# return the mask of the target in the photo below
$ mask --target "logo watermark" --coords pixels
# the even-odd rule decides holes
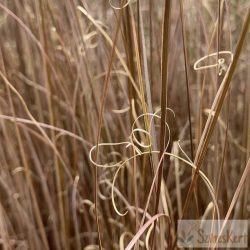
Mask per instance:
[[[248,220],[226,220],[228,221],[220,220],[178,220],[177,243],[178,247],[183,248],[239,248],[248,248]]]

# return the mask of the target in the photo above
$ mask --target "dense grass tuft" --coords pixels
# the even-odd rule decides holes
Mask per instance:
[[[0,249],[8,250],[21,249],[74,249],[78,250],[111,249],[176,249],[177,221],[181,219],[250,219],[249,171],[250,167],[250,46],[249,42],[250,4],[248,0],[167,0],[163,1],[143,0],[112,0],[60,1],[38,0],[15,1],[1,0],[0,5],[0,214]]]

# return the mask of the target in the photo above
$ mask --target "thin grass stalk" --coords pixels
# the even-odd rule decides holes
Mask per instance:
[[[166,110],[167,106],[167,95],[168,67],[169,55],[168,48],[169,50],[170,22],[171,4],[171,0],[166,0],[165,3],[164,12],[164,16],[162,30],[162,46],[161,69],[161,113],[160,136],[160,152],[159,156],[161,157],[164,153],[166,147],[165,143],[166,131],[166,127],[165,123],[167,118],[167,114]],[[157,180],[156,192],[156,196],[154,212],[156,214],[158,210],[159,202],[160,198],[161,180],[162,182],[163,171],[164,159],[162,159],[159,169]],[[155,225],[154,223],[154,228],[152,233],[152,237],[151,246],[152,247],[154,243]],[[169,166],[168,167],[166,176],[168,176]]]
[[[68,248],[68,244],[67,239],[68,239],[66,231],[65,216],[64,206],[63,195],[62,196],[63,191],[62,174],[60,168],[58,160],[56,153],[54,153],[55,175],[57,195],[59,212],[59,225],[61,237],[62,247],[64,248]],[[45,12],[46,4],[40,0],[39,3],[40,3],[41,23],[41,31],[40,35],[41,43],[47,55],[49,55],[48,40],[47,42],[46,35],[46,29],[45,18],[46,20]],[[43,57],[43,70],[47,91],[49,93],[53,93],[53,88],[50,69],[48,64],[47,63],[46,58]],[[47,99],[49,115],[50,124],[55,125],[55,111],[52,104],[52,100],[51,95],[47,95]],[[51,130],[51,134],[52,142],[55,146],[56,148],[56,136],[53,130]]]
[[[181,22],[182,38],[182,42],[184,55],[185,69],[186,90],[187,98],[188,114],[189,130],[190,148],[191,160],[194,161],[194,155],[192,130],[191,111],[191,106],[190,102],[191,102],[189,86],[190,85],[189,81],[188,70],[188,57],[186,45],[186,39],[185,24],[184,17],[183,4],[183,0],[180,0],[179,5],[180,3],[180,12]]]
[[[123,12],[123,10],[119,10],[119,15],[114,36],[113,43],[112,51],[111,52],[109,61],[107,74],[105,78],[103,90],[103,94],[102,96],[100,109],[99,116],[98,127],[98,131],[96,143],[97,146],[95,156],[96,161],[98,158],[98,153],[99,147],[98,147],[100,140],[103,117],[103,114],[109,85],[110,81],[110,77],[112,65],[114,59],[116,42],[117,42],[119,31],[120,29]],[[98,193],[98,184],[97,186],[98,178],[98,170],[95,166],[94,176],[95,174],[94,187],[94,193],[95,213],[95,217],[97,226],[98,238],[99,249],[102,250],[102,243],[100,227],[99,218],[98,203],[97,205],[98,199],[97,195]]]

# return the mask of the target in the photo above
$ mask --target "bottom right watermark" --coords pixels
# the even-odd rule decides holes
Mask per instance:
[[[183,248],[206,248],[210,247],[213,248],[248,248],[248,221],[246,220],[190,220],[178,220],[177,237],[177,243],[178,247]]]

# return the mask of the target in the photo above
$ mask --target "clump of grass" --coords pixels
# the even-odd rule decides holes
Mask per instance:
[[[67,1],[29,0],[25,1],[1,1],[0,6],[0,154],[0,221],[1,249],[127,249],[176,249],[177,223],[179,219],[249,219],[249,177],[250,137],[249,36],[250,13],[248,0],[196,1],[192,0],[164,1],[115,1]]]

